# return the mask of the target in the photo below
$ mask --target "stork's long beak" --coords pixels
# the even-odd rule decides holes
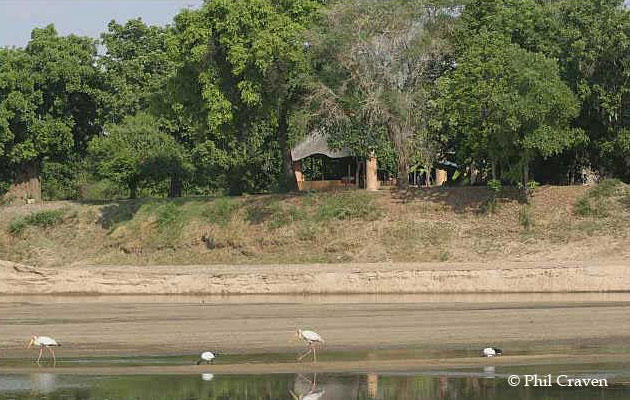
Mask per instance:
[[[33,344],[33,341],[32,338],[26,346],[26,348],[30,348]]]

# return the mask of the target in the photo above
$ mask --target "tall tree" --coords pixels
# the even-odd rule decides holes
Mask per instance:
[[[358,113],[372,125],[385,127],[388,138],[396,153],[399,185],[404,188],[409,185],[409,167],[417,146],[427,144],[415,141],[420,137],[428,138],[429,101],[436,84],[436,71],[445,68],[451,49],[448,38],[452,29],[456,6],[447,1],[399,0],[384,2],[376,0],[348,0],[338,2],[331,7],[327,14],[327,21],[320,39],[324,55],[333,67],[323,67],[319,86],[314,96],[327,119],[344,119],[343,115]]]
[[[183,55],[174,89],[177,102],[187,109],[197,127],[193,139],[195,156],[199,163],[227,173],[241,170],[267,146],[275,145],[282,161],[281,188],[295,191],[297,184],[291,163],[289,128],[290,116],[302,92],[302,75],[308,72],[307,54],[302,34],[316,16],[320,5],[314,0],[287,1],[281,0],[218,0],[208,2],[198,11],[185,11],[176,17],[175,29]],[[199,86],[183,94],[178,88],[192,81],[181,76],[188,77]],[[239,181],[233,175],[230,180]]]
[[[573,124],[585,130],[590,139],[566,161],[571,165],[582,164],[589,165],[602,172],[630,178],[630,154],[627,146],[630,115],[630,11],[622,0],[583,1],[579,0],[475,0],[467,5],[462,15],[460,36],[464,41],[482,30],[489,30],[508,37],[510,41],[530,51],[541,53],[558,61],[560,75],[576,95],[581,105],[579,114]]]
[[[439,102],[450,131],[458,137],[460,160],[464,162],[475,161],[482,163],[487,160],[491,164],[493,177],[500,166],[501,178],[522,184],[527,189],[530,163],[535,156],[549,157],[585,140],[583,132],[570,127],[571,120],[580,112],[578,102],[569,88],[560,78],[557,62],[539,54],[530,52],[510,42],[508,38],[492,32],[483,31],[474,37],[470,38],[461,56],[457,60],[455,69],[440,80],[442,95]]]
[[[45,28],[33,30],[31,39],[25,49],[0,49],[0,168],[12,171],[11,178],[18,196],[41,198],[40,172],[43,162],[55,162],[64,163],[78,155],[85,154],[88,142],[99,130],[100,107],[102,95],[100,74],[94,65],[97,44],[91,39],[72,35],[65,37],[58,36],[54,26],[50,25]]]
[[[148,26],[139,18],[130,20],[122,25],[113,20],[108,25],[108,30],[101,35],[101,41],[105,49],[105,54],[99,58],[99,65],[104,69],[107,82],[109,86],[107,109],[108,122],[119,122],[126,116],[148,111],[151,107],[153,98],[163,87],[168,79],[174,72],[176,61],[169,50],[170,36],[168,27]]]

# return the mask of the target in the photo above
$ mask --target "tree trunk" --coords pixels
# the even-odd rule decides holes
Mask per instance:
[[[133,182],[129,184],[129,190],[130,194],[129,195],[130,199],[137,199],[138,190],[137,183],[138,182]]]
[[[426,175],[426,179],[425,181],[426,187],[431,187],[431,167],[429,166],[425,166]]]
[[[530,199],[531,194],[529,186],[529,162],[525,162],[523,166],[523,189],[525,200],[528,204]]]
[[[397,187],[402,190],[407,190],[409,187],[409,171],[407,163],[404,157],[399,156],[397,163]]]
[[[170,183],[168,197],[171,198],[181,197],[182,193],[182,183],[180,179],[176,177],[172,177],[170,181]]]
[[[19,199],[25,202],[33,201],[37,203],[42,202],[42,196],[39,161],[33,161],[20,167],[17,173],[16,178],[9,190],[5,195],[5,199]]]
[[[293,169],[293,162],[290,149],[288,143],[288,111],[285,105],[281,105],[279,112],[279,119],[277,133],[277,138],[278,140],[282,158],[283,170],[283,175],[280,184],[280,191],[293,192],[298,191],[298,185],[294,170]]]

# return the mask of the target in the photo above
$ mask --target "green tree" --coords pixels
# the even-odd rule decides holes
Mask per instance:
[[[196,163],[203,171],[228,175],[229,183],[241,181],[237,174],[243,176],[250,168],[252,160],[273,159],[264,153],[278,154],[281,161],[280,187],[289,190],[297,188],[290,155],[290,116],[302,93],[302,76],[308,72],[307,54],[302,35],[319,10],[319,2],[310,0],[289,1],[273,0],[219,0],[208,2],[198,11],[183,10],[174,20],[180,58],[177,76],[172,80],[170,97],[174,99],[173,105],[185,113],[185,124],[195,129],[183,132],[191,144]]]
[[[456,138],[459,148],[460,161],[488,161],[492,168],[493,180],[499,167],[501,178],[522,184],[527,189],[530,163],[535,156],[550,157],[585,140],[583,132],[570,127],[571,122],[579,113],[579,104],[570,89],[560,78],[557,63],[541,54],[533,53],[511,43],[509,39],[494,32],[482,31],[468,42],[453,71],[439,80],[442,93],[439,103],[449,130]]]
[[[463,40],[474,36],[482,30],[490,30],[509,37],[511,41],[530,51],[541,53],[558,61],[560,75],[576,95],[580,104],[580,112],[573,125],[582,128],[590,138],[577,152],[568,153],[566,162],[570,170],[582,165],[592,167],[604,173],[630,178],[630,154],[627,147],[630,97],[630,12],[622,0],[583,1],[579,0],[474,0],[467,6],[462,14],[459,37]]]
[[[89,150],[98,174],[103,178],[107,179],[129,188],[130,198],[137,198],[138,190],[143,184],[154,183],[175,178],[181,181],[191,173],[192,167],[182,146],[176,142],[172,136],[159,131],[158,125],[154,118],[146,114],[127,117],[121,124],[108,124],[102,136],[94,138],[90,144]]]
[[[40,171],[43,163],[56,163],[69,164],[85,153],[89,139],[99,132],[99,121],[101,117],[101,74],[94,65],[97,44],[92,39],[71,35],[67,37],[59,37],[53,26],[49,25],[45,28],[33,30],[31,39],[25,49],[0,49],[0,169],[10,170],[10,180],[23,191],[17,195],[41,199]]]
[[[148,26],[139,18],[130,20],[122,25],[113,20],[108,25],[108,30],[101,35],[101,42],[105,48],[105,53],[99,60],[99,65],[103,68],[109,87],[107,102],[107,119],[111,122],[119,122],[127,116],[150,110],[155,97],[163,88],[167,80],[174,72],[176,62],[169,48],[172,40],[172,36],[168,27]]]

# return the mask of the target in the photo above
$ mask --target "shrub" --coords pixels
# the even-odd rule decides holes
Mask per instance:
[[[519,222],[521,225],[525,230],[526,231],[530,231],[531,229],[534,225],[534,217],[530,206],[525,206],[520,209],[519,214]]]
[[[581,215],[579,216],[585,217],[594,215],[594,211],[588,198],[586,197],[581,197],[576,203],[574,209],[576,214]]]
[[[42,211],[31,214],[25,217],[17,217],[11,222],[8,228],[9,233],[15,236],[21,234],[27,226],[37,226],[46,228],[57,224],[61,222],[65,214],[65,210],[45,210],[47,211]]]
[[[617,188],[621,182],[617,179],[605,179],[600,182],[595,186],[589,189],[587,193],[588,196],[594,198],[611,197],[615,192]]]
[[[8,228],[8,232],[12,235],[16,236],[21,234],[26,227],[27,225],[24,219],[22,218],[18,218],[13,220],[10,224]]]
[[[610,215],[611,208],[615,208],[615,204],[610,198],[615,195],[621,182],[616,179],[605,179],[587,191],[587,193],[576,202],[574,208],[575,213],[583,217],[605,217]],[[623,205],[623,197],[618,200]]]
[[[33,226],[45,227],[49,227],[57,224],[62,221],[64,216],[65,212],[64,210],[48,210],[34,213],[26,217],[25,220],[26,224]]]
[[[227,225],[231,220],[234,213],[239,209],[240,205],[233,200],[227,197],[222,197],[209,204],[207,208],[201,214],[211,223],[223,226]]]
[[[497,209],[498,205],[497,198],[502,190],[502,183],[498,180],[490,180],[487,184],[490,191],[490,196],[481,206],[481,213],[485,214],[489,214],[494,213]]]
[[[172,202],[167,202],[159,207],[157,210],[157,216],[156,223],[159,231],[163,231],[167,229],[180,219],[181,214],[181,210]]]

